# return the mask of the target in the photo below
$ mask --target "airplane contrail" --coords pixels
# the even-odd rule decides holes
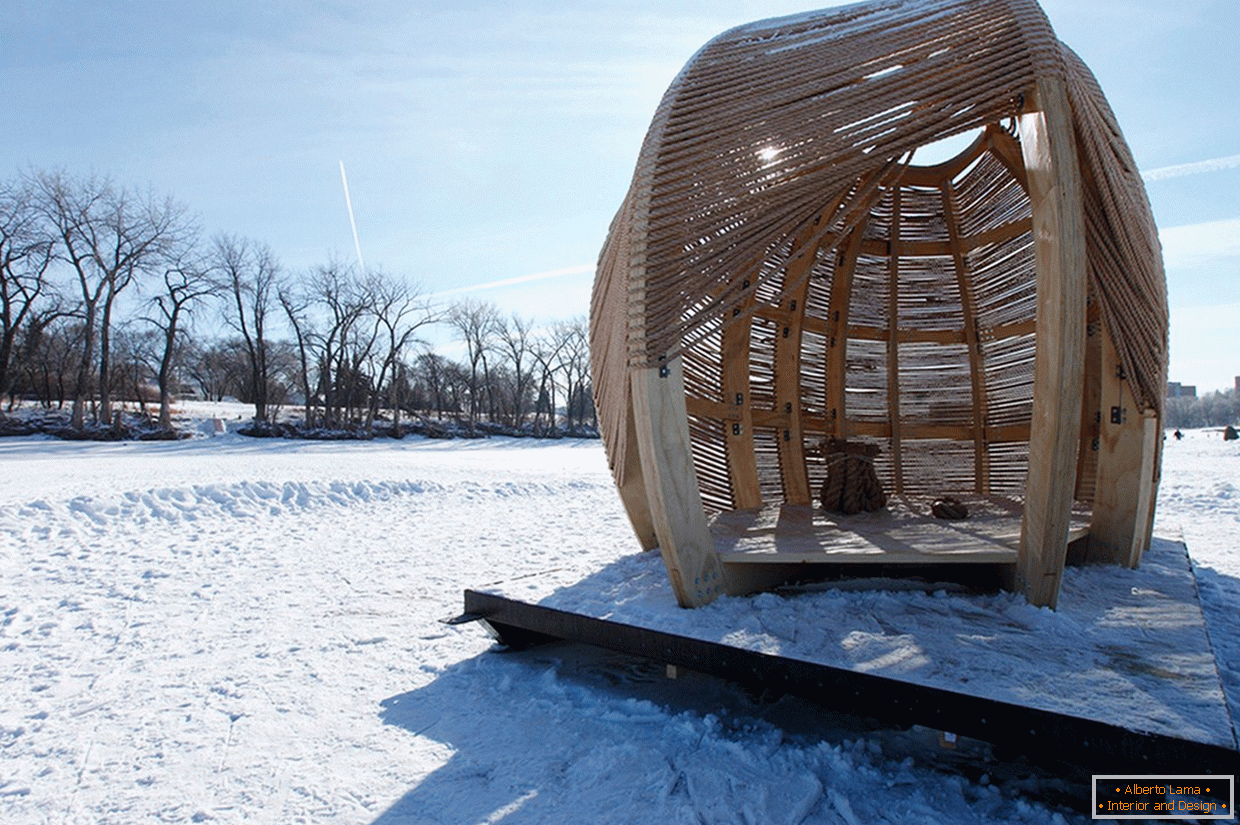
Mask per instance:
[[[508,286],[572,274],[581,274],[595,271],[595,264],[587,264],[530,274],[478,284],[454,288],[433,293],[432,297],[437,297],[458,294]]]
[[[350,197],[344,165],[341,159],[339,163],[345,199],[349,217],[357,258],[359,262],[359,266],[363,274],[365,273],[365,267],[363,257],[361,252],[359,239]]]
[[[1145,182],[1157,181],[1196,174],[1229,170],[1240,168],[1240,154],[1202,161],[1168,166],[1141,172],[1141,176]]]

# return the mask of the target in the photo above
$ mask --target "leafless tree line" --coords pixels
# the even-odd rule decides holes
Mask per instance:
[[[230,234],[205,235],[185,206],[172,199],[138,192],[99,177],[74,177],[62,171],[34,171],[0,183],[0,396],[10,411],[23,398],[57,410],[69,407],[74,429],[118,426],[120,401],[135,401],[162,429],[170,429],[175,398],[192,394],[214,401],[232,397],[254,406],[254,429],[277,431],[279,413],[297,407],[304,428],[400,431],[409,419],[476,432],[499,428],[542,436],[594,429],[585,323],[579,318],[536,330],[530,320],[504,314],[493,304],[471,300],[440,306],[405,279],[331,260],[304,273],[287,273],[267,244]],[[466,354],[459,362],[437,354],[424,337],[436,325],[449,329]]]
[[[1174,397],[1167,400],[1165,423],[1166,427],[1177,428],[1221,427],[1240,424],[1240,394],[1234,390],[1209,392],[1199,397]]]

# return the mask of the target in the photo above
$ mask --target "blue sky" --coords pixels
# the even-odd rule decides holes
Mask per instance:
[[[493,301],[506,311],[547,320],[586,314],[594,259],[626,188],[645,128],[665,87],[699,46],[733,24],[810,9],[818,4],[761,0],[565,2],[302,2],[298,0],[0,0],[0,88],[4,88],[0,175],[34,167],[106,174],[121,182],[172,194],[198,213],[205,229],[246,235],[270,244],[288,270],[298,273],[333,256],[351,260],[355,250],[339,172],[344,163],[365,264],[412,279],[427,292]],[[1060,37],[1080,54],[1099,78],[1143,172],[1163,239],[1172,307],[1172,379],[1210,389],[1229,387],[1240,370],[1240,108],[1235,103],[1240,2],[1233,0],[1045,0],[1042,4]]]

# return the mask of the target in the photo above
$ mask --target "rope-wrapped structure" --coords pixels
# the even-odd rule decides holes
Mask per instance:
[[[963,492],[1019,500],[1025,511],[1012,582],[1037,603],[1055,604],[1073,507],[1091,509],[1088,557],[1135,565],[1149,538],[1157,476],[1167,343],[1165,282],[1157,236],[1142,182],[1113,115],[1089,68],[1057,38],[1035,0],[883,0],[740,26],[712,40],[692,58],[665,94],[644,141],[632,182],[601,253],[592,303],[591,340],[594,387],[603,437],[622,498],[643,545],[660,547],[682,605],[755,588],[755,579],[719,559],[706,515],[776,505],[808,505],[825,474],[820,446],[828,439],[872,443],[877,476],[894,497]],[[954,160],[918,166],[918,148],[961,134],[973,140]]]

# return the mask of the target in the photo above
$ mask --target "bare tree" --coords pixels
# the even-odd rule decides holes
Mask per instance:
[[[297,375],[304,399],[304,423],[307,428],[314,426],[314,401],[312,391],[310,366],[316,335],[306,311],[310,302],[302,290],[287,284],[281,284],[277,290],[277,298],[294,333],[298,364]]]
[[[118,398],[136,402],[142,415],[149,420],[150,416],[146,403],[156,400],[157,390],[153,390],[152,383],[157,373],[162,337],[158,329],[139,323],[140,318],[118,323],[113,331],[113,356],[110,366],[110,381]]]
[[[187,342],[184,359],[186,371],[197,387],[199,394],[206,400],[221,401],[225,396],[237,394],[246,381],[247,366],[243,343],[238,340],[212,341],[206,346],[193,341]]]
[[[532,354],[539,368],[539,383],[535,406],[535,424],[540,435],[557,435],[557,376],[560,368],[562,351],[568,343],[568,337],[562,334],[559,325],[555,325],[535,337]],[[545,412],[547,418],[544,424],[542,416]]]
[[[469,373],[469,421],[471,429],[477,426],[480,397],[484,388],[489,391],[489,380],[480,383],[480,378],[489,379],[489,367],[486,356],[493,348],[499,312],[493,304],[469,299],[452,305],[447,312],[446,321],[454,330],[458,339],[466,345]],[[494,409],[493,396],[489,407]]]
[[[159,391],[159,405],[158,426],[164,430],[171,430],[171,417],[170,412],[174,361],[178,352],[186,316],[196,302],[218,291],[218,283],[211,278],[207,264],[198,258],[196,248],[187,244],[174,256],[170,256],[163,268],[161,291],[152,296],[150,303],[153,311],[147,318],[161,333],[161,341],[156,378]]]
[[[62,311],[57,305],[48,310],[30,313],[21,345],[21,359],[26,389],[48,409],[55,402],[58,408],[62,408],[67,398],[69,384],[74,372],[73,365],[82,334],[82,323],[71,313]]]
[[[306,399],[306,425],[339,426],[344,423],[352,409],[368,407],[371,381],[363,366],[373,350],[377,335],[377,326],[362,323],[372,304],[368,291],[356,278],[351,267],[333,261],[314,270],[296,286],[286,285],[278,289],[278,298],[296,338],[300,380]],[[315,416],[314,407],[321,407],[321,414]]]
[[[393,411],[393,435],[399,436],[401,410],[404,402],[403,389],[407,382],[399,375],[403,362],[403,353],[409,345],[417,340],[415,336],[419,329],[439,320],[439,315],[419,290],[404,281],[376,275],[370,291],[373,302],[372,308],[382,341],[383,354],[368,418],[368,427],[376,414],[380,401],[380,391],[387,382],[390,405]]]
[[[25,182],[2,181],[0,185],[0,398],[11,393],[16,376],[15,351],[18,335],[34,309],[36,302],[49,288],[46,275],[51,261],[51,243],[41,229],[31,187]]]
[[[560,368],[565,388],[567,424],[570,430],[580,431],[585,424],[587,414],[594,417],[589,369],[589,356],[588,329],[585,319],[578,317],[566,322],[556,323],[557,335],[564,341],[560,351]]]
[[[269,388],[271,381],[269,358],[270,343],[267,337],[267,317],[275,303],[279,274],[278,262],[268,246],[244,238],[222,234],[212,240],[211,262],[227,295],[225,321],[241,335],[248,359],[249,393],[255,408],[255,422],[268,421]]]
[[[497,336],[500,348],[506,358],[511,371],[510,390],[511,425],[518,428],[523,425],[525,416],[525,406],[534,378],[530,363],[534,360],[533,349],[534,342],[532,335],[533,321],[514,314],[507,319],[500,319],[497,323]]]
[[[338,426],[344,423],[344,411],[355,399],[361,375],[360,365],[369,354],[376,336],[372,334],[368,337],[359,327],[371,304],[370,296],[355,276],[352,267],[332,262],[316,269],[309,282],[309,294],[323,319],[318,340],[318,380],[327,426]]]
[[[56,239],[56,256],[71,267],[80,289],[84,324],[82,353],[75,385],[72,420],[77,429],[83,428],[90,373],[98,347],[98,418],[111,418],[109,351],[113,309],[118,295],[131,284],[137,275],[156,265],[166,249],[191,229],[184,207],[168,198],[139,197],[125,189],[117,189],[108,179],[90,178],[75,181],[62,172],[41,172],[32,177],[42,213]]]
[[[430,406],[435,412],[437,420],[442,420],[446,407],[448,392],[446,373],[447,369],[447,360],[432,351],[428,350],[416,358],[415,371],[419,381],[424,385]]]

